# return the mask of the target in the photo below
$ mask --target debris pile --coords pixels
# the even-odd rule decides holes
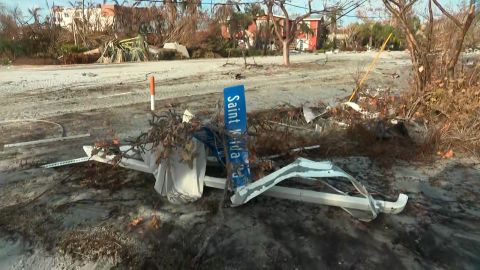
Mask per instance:
[[[162,113],[152,113],[152,118],[149,122],[151,127],[147,132],[143,133],[134,140],[129,140],[130,148],[127,150],[122,152],[122,157],[130,157],[126,153],[133,149],[145,151],[146,147],[158,149],[157,156],[158,158],[157,163],[163,158],[168,158],[172,153],[178,149],[180,152],[181,160],[187,163],[192,162],[194,155],[193,151],[192,135],[194,132],[200,129],[200,119],[191,117],[190,121],[185,121],[185,114],[180,114],[173,110]],[[112,144],[108,144],[100,147],[104,152],[111,153],[113,151],[105,151],[106,147],[112,148]]]
[[[253,180],[272,172],[280,165],[290,162],[300,155],[306,157],[317,157],[355,155],[366,155],[373,158],[386,159],[404,158],[409,160],[425,151],[425,144],[428,144],[427,131],[420,123],[405,120],[397,115],[403,115],[400,98],[391,94],[390,91],[381,89],[359,91],[355,102],[344,102],[332,107],[322,102],[311,102],[298,107],[287,104],[271,109],[248,113],[248,129],[246,137],[250,166]],[[195,116],[191,115],[186,119],[186,113],[170,110],[159,113],[153,113],[150,122],[150,130],[133,139],[126,140],[129,146],[118,152],[118,145],[97,145],[93,155],[101,151],[115,156],[115,163],[124,158],[130,158],[132,149],[137,154],[153,147],[157,152],[157,163],[176,152],[182,161],[192,166],[192,162],[196,155],[194,150],[192,138],[198,139],[207,145],[211,153],[220,163],[224,164],[225,129],[220,106],[216,111],[198,112]],[[277,166],[264,157],[276,157]],[[214,138],[216,143],[206,142],[207,137]]]
[[[306,105],[301,107],[284,106],[273,110],[251,113],[247,122],[245,95],[243,85],[224,88],[224,106],[218,106],[216,112],[191,114],[187,109],[182,115],[172,110],[161,113],[153,113],[149,131],[129,141],[129,145],[117,147],[110,144],[100,144],[95,147],[84,146],[85,153],[93,160],[153,174],[156,179],[154,189],[172,203],[186,203],[198,200],[202,195],[204,186],[224,189],[226,198],[230,193],[230,205],[239,206],[262,194],[280,198],[341,207],[353,216],[365,221],[375,219],[379,213],[396,214],[403,210],[408,198],[402,193],[395,202],[375,200],[363,185],[350,175],[329,161],[316,162],[303,157],[292,159],[293,155],[312,149],[319,153],[318,148],[326,147],[322,140],[327,131],[327,126],[332,127],[342,122],[344,130],[350,125],[340,121],[353,108],[351,115],[359,114],[361,119],[370,119],[369,112],[361,109],[358,104],[350,102],[349,106],[333,109],[323,103]],[[301,189],[276,185],[288,179],[298,179],[311,184],[321,183],[336,194]],[[221,178],[205,175],[208,161],[225,170]],[[322,178],[333,178],[337,181],[349,184],[351,190],[342,191]]]
[[[254,127],[252,131],[255,135],[252,139],[255,146],[250,150],[262,156],[274,155],[278,154],[286,158],[291,154],[290,150],[310,146],[319,145],[321,150],[315,151],[299,152],[304,156],[319,158],[358,155],[367,156],[387,166],[394,163],[396,159],[413,160],[423,160],[436,152],[435,132],[427,128],[427,124],[423,118],[408,119],[405,116],[408,111],[402,98],[393,94],[389,90],[377,89],[373,90],[367,89],[358,93],[355,102],[340,102],[334,106],[328,106],[322,102],[306,104],[298,107],[287,105],[268,110],[253,113],[249,115],[249,126]]]
[[[112,40],[106,43],[103,49],[100,58],[96,61],[99,63],[119,63],[133,61],[133,62],[140,61],[148,61],[149,59],[148,44],[141,35],[137,36],[138,37],[128,39],[120,40]]]
[[[186,47],[177,43],[165,43],[163,48],[159,48],[148,44],[145,40],[143,36],[139,35],[138,37],[120,40],[111,40],[106,43],[103,49],[97,49],[81,54],[84,57],[91,57],[97,55],[97,51],[101,52],[101,54],[96,63],[111,63],[134,62],[154,60],[168,60],[189,58],[190,57]]]

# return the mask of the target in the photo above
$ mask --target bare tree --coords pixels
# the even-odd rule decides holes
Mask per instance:
[[[428,55],[430,52],[430,46],[423,46],[420,37],[416,35],[413,20],[413,14],[412,8],[414,4],[418,2],[418,0],[382,0],[388,10],[392,15],[397,23],[401,28],[404,33],[412,62],[415,75],[416,90],[422,92],[430,78],[431,74],[431,66],[428,59]],[[430,12],[429,20],[431,25],[433,21],[433,13],[431,13],[431,0],[430,1]],[[431,40],[431,32],[427,33],[427,40]]]
[[[472,24],[476,15],[475,10],[475,0],[470,0],[468,6],[466,10],[466,15],[461,14],[457,17],[464,17],[463,21],[459,19],[455,16],[450,13],[436,0],[429,0],[434,2],[435,6],[442,12],[442,14],[452,21],[455,27],[452,34],[448,37],[448,41],[444,49],[443,61],[443,66],[445,67],[447,75],[449,79],[453,79],[455,75],[455,67],[458,61],[461,52],[463,47],[463,43],[466,35]]]
[[[220,24],[225,25],[225,27],[227,27],[230,37],[233,41],[234,44],[236,44],[236,38],[235,31],[238,30],[233,28],[235,28],[233,23],[232,22],[232,18],[235,12],[233,5],[235,3],[230,0],[227,0],[225,4],[216,4],[215,8],[214,17]]]
[[[197,30],[200,21],[205,15],[201,10],[201,0],[186,0],[181,2],[171,1],[170,6],[166,6],[168,15],[166,16],[171,19],[176,18],[173,27],[166,32],[164,36],[164,40],[169,42],[175,41],[184,44],[188,46],[189,42],[195,34]],[[177,13],[173,14],[174,10]]]
[[[28,9],[29,14],[31,15],[35,25],[39,25],[40,23],[40,12],[41,8],[37,7],[32,8]]]
[[[177,1],[175,0],[167,0],[164,2],[164,6],[167,19],[168,23],[168,32],[172,32],[174,31],[177,19]]]
[[[72,25],[71,25],[75,43],[77,46],[77,39],[80,38],[82,42],[82,45],[86,47],[88,42],[88,36],[95,28],[93,23],[91,19],[92,13],[96,10],[94,2],[91,1],[87,2],[84,0],[79,0],[74,2],[70,1],[69,4],[74,10],[72,21]]]
[[[305,19],[313,14],[319,13],[322,11],[313,11],[311,7],[312,0],[308,0],[308,11],[304,14],[295,18],[294,20],[290,19],[289,14],[286,7],[286,0],[264,0],[265,5],[267,6],[267,10],[269,18],[272,22],[274,26],[274,31],[277,38],[282,45],[283,55],[283,61],[286,66],[290,65],[289,53],[289,49],[290,45],[295,39],[295,34],[297,30],[297,25]],[[276,6],[280,8],[285,18],[283,20],[283,24],[281,24],[279,19],[273,17],[273,7]]]
[[[465,46],[471,48],[480,48],[480,17],[475,20],[467,34],[465,38],[464,45]],[[476,12],[480,12],[478,9]]]
[[[358,46],[358,37],[359,29],[358,24],[351,24],[346,27],[345,28],[345,32],[346,36],[345,41],[345,47],[348,49],[352,49],[357,50]]]
[[[334,7],[330,13],[329,15],[330,19],[330,22],[331,32],[333,36],[332,40],[333,44],[333,49],[337,49],[337,37],[338,19],[339,13],[341,12],[341,8],[337,7]]]

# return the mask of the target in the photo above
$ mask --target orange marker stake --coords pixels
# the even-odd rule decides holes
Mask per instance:
[[[151,76],[149,79],[150,83],[150,87],[151,107],[151,111],[154,111],[155,109],[155,80],[154,76]]]

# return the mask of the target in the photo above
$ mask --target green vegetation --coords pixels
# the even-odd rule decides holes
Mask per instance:
[[[88,49],[88,48],[70,43],[65,43],[67,44],[61,44],[59,50],[61,54],[66,55],[74,53],[81,53],[89,50]]]
[[[405,41],[404,37],[401,32],[401,31],[390,25],[381,24],[380,22],[357,24],[355,25],[358,27],[357,38],[360,45],[365,47],[370,46],[374,48],[380,48],[391,32],[394,33],[392,37],[386,47],[394,50],[403,50],[405,45]]]

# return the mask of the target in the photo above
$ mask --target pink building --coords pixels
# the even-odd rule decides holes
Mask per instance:
[[[303,20],[303,22],[311,29],[310,33],[304,33],[300,31],[296,31],[296,37],[292,45],[298,50],[314,50],[319,49],[320,45],[319,41],[319,37],[321,34],[321,27],[324,21],[322,17],[317,18],[315,17],[310,17]],[[262,25],[267,24],[268,20],[267,15],[256,17],[253,21],[248,27],[245,32],[248,37],[249,45],[253,45],[258,34],[257,28],[258,30]],[[227,27],[223,24],[221,28],[222,32],[222,36],[227,39],[231,37]],[[285,21],[285,16],[273,15],[274,20],[278,21],[280,26],[283,26]],[[237,33],[236,35],[237,39],[242,37],[243,33]],[[293,18],[289,20],[293,22]]]
[[[319,38],[321,34],[321,27],[324,22],[324,18],[314,18],[310,17],[303,20],[304,23],[311,29],[311,33],[307,33],[299,32],[297,33],[296,42],[296,48],[300,50],[308,50],[312,51],[320,48],[321,44]]]

